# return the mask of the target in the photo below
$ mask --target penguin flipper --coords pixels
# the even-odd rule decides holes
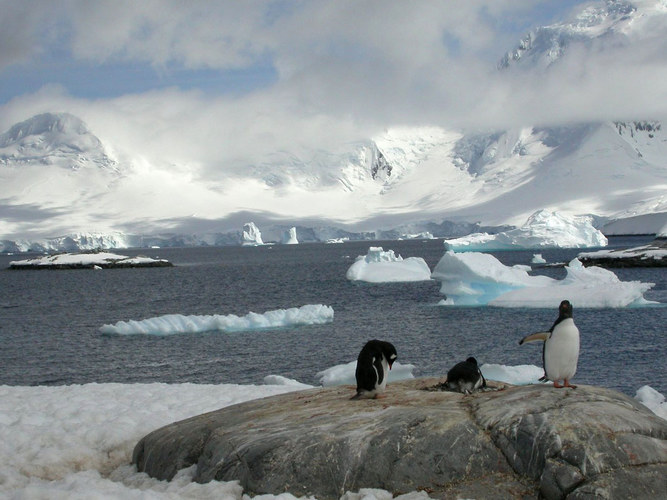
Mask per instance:
[[[362,362],[357,364],[356,372],[355,373],[357,384],[357,392],[366,391],[370,391],[374,390],[376,385],[378,382],[378,376],[375,369],[371,363],[364,363]]]
[[[550,332],[538,332],[526,336],[519,341],[519,345],[524,345],[522,344],[532,342],[539,341],[546,341],[549,336]]]

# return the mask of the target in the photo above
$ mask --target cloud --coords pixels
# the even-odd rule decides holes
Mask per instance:
[[[651,18],[653,24],[608,44],[572,45],[563,59],[547,69],[498,71],[495,63],[523,34],[525,21],[507,29],[508,19],[526,19],[542,6],[554,9],[552,2],[492,0],[438,2],[426,1],[309,2],[103,1],[72,0],[67,2],[3,2],[3,25],[0,66],[21,61],[39,65],[39,54],[48,50],[102,69],[117,61],[151,65],[158,74],[180,68],[226,71],[271,66],[277,78],[241,94],[171,88],[104,98],[80,98],[62,87],[48,86],[34,94],[18,97],[1,108],[0,123],[5,129],[32,114],[45,111],[68,111],[81,116],[98,135],[122,151],[139,152],[154,161],[185,165],[209,175],[227,175],[274,152],[301,148],[330,149],[364,138],[393,125],[439,125],[444,127],[489,128],[616,119],[664,119],[667,115],[667,15]],[[124,78],[128,75],[110,74],[108,78]]]

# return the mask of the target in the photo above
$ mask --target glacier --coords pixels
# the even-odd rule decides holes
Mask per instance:
[[[252,312],[240,317],[234,314],[226,315],[192,315],[170,314],[138,321],[132,320],[103,325],[99,330],[102,334],[123,335],[156,335],[161,336],[188,333],[248,331],[253,331],[303,325],[317,325],[333,322],[334,312],[332,307],[320,304],[309,304],[297,308],[281,309],[268,311],[261,314]]]

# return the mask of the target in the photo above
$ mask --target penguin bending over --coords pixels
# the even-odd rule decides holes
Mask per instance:
[[[448,371],[447,376],[446,387],[451,390],[460,392],[465,394],[469,394],[477,389],[486,387],[486,381],[478,365],[477,360],[473,357],[469,357],[465,361],[458,363]]]
[[[576,373],[580,344],[579,331],[573,320],[573,309],[571,303],[567,300],[563,300],[559,307],[559,316],[549,331],[534,333],[523,338],[519,343],[521,345],[525,343],[536,341],[544,341],[542,358],[545,375],[539,380],[551,380],[556,388],[568,387],[577,388],[570,384],[570,380]],[[563,385],[559,384],[562,379]]]
[[[358,357],[355,374],[357,385],[357,394],[350,399],[366,399],[375,398],[385,390],[387,381],[388,373],[397,357],[397,352],[394,346],[389,342],[377,340],[371,340],[364,345]]]

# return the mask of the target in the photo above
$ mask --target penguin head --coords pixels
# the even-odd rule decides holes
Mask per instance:
[[[573,314],[573,309],[571,304],[568,300],[564,300],[560,303],[559,308],[559,316],[562,318],[572,318]]]
[[[387,361],[390,370],[392,367],[393,363],[397,358],[397,353],[396,349],[392,344],[388,342],[383,343],[382,351]]]
[[[472,357],[470,357],[466,359],[466,362],[475,365],[476,367],[478,363],[476,359],[477,358]]]

